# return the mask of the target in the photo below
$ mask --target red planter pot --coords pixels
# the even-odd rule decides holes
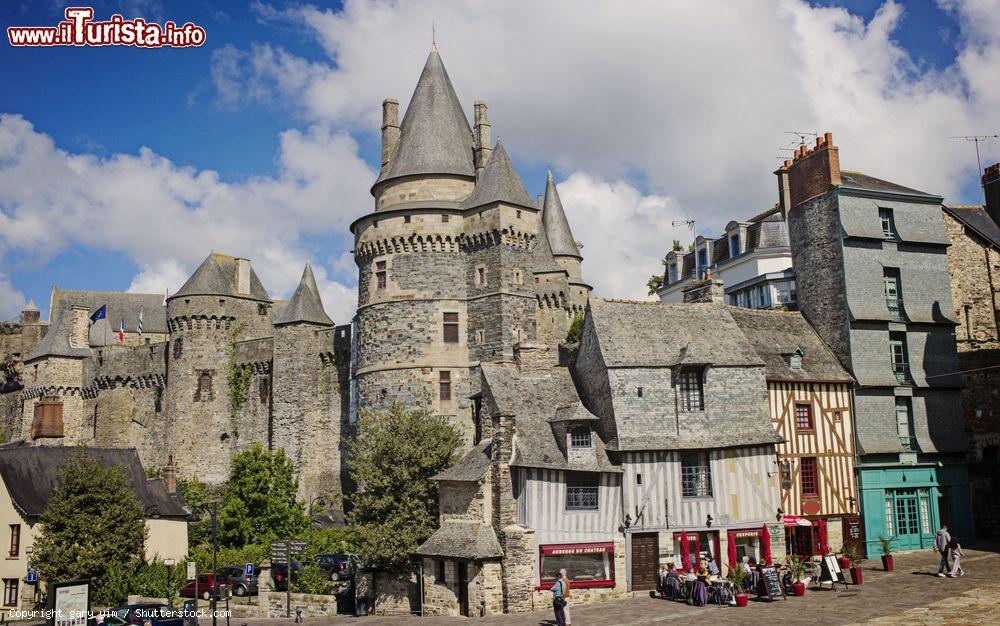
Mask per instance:
[[[805,583],[801,582],[794,582],[792,585],[794,595],[799,597],[804,596],[806,591],[806,587]]]
[[[862,585],[862,571],[860,567],[851,567],[850,570],[852,578],[853,584],[858,585]]]
[[[845,557],[839,557],[838,562],[842,570],[850,569],[850,560]]]
[[[881,558],[884,570],[888,572],[892,572],[894,567],[893,564],[893,557],[890,555],[886,556],[882,556]]]
[[[749,595],[745,593],[739,593],[735,595],[736,607],[747,607],[748,603]]]

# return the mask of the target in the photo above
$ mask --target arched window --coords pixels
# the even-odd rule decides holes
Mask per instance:
[[[592,445],[591,431],[588,427],[580,426],[578,427],[574,427],[570,432],[570,439],[571,447],[575,449],[582,448],[590,448]]]

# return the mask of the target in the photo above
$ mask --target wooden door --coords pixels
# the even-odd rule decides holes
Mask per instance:
[[[469,613],[468,580],[468,565],[464,562],[457,563],[458,576],[458,597],[460,608],[460,615],[468,617]]]
[[[655,589],[657,573],[659,568],[658,534],[654,533],[632,534],[631,575],[631,591],[638,591]]]

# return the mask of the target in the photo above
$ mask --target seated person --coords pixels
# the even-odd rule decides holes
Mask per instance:
[[[693,595],[693,603],[698,606],[706,606],[708,599],[708,579],[709,575],[707,567],[707,561],[702,560],[697,569],[696,574],[697,580],[695,581]]]
[[[708,560],[703,559],[700,563],[697,569],[696,574],[698,581],[707,584],[710,573],[708,567]]]
[[[674,564],[671,563],[661,567],[660,583],[662,591],[669,599],[676,600],[679,592],[681,582],[679,573],[676,570]]]
[[[782,567],[784,571],[782,578],[783,586],[787,589],[791,589],[793,578],[792,570],[793,568],[793,561],[791,555],[786,555],[785,561]]]

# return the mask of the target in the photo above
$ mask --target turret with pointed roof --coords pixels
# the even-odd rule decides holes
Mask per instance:
[[[469,209],[487,205],[496,202],[501,202],[512,205],[533,209],[537,208],[524,186],[502,144],[498,141],[472,194],[462,204],[463,208]]]
[[[327,315],[324,309],[317,285],[311,268],[311,264],[307,263],[305,267],[299,284],[291,299],[274,323],[275,326],[297,323],[307,323],[325,326],[334,326],[333,322]]]

